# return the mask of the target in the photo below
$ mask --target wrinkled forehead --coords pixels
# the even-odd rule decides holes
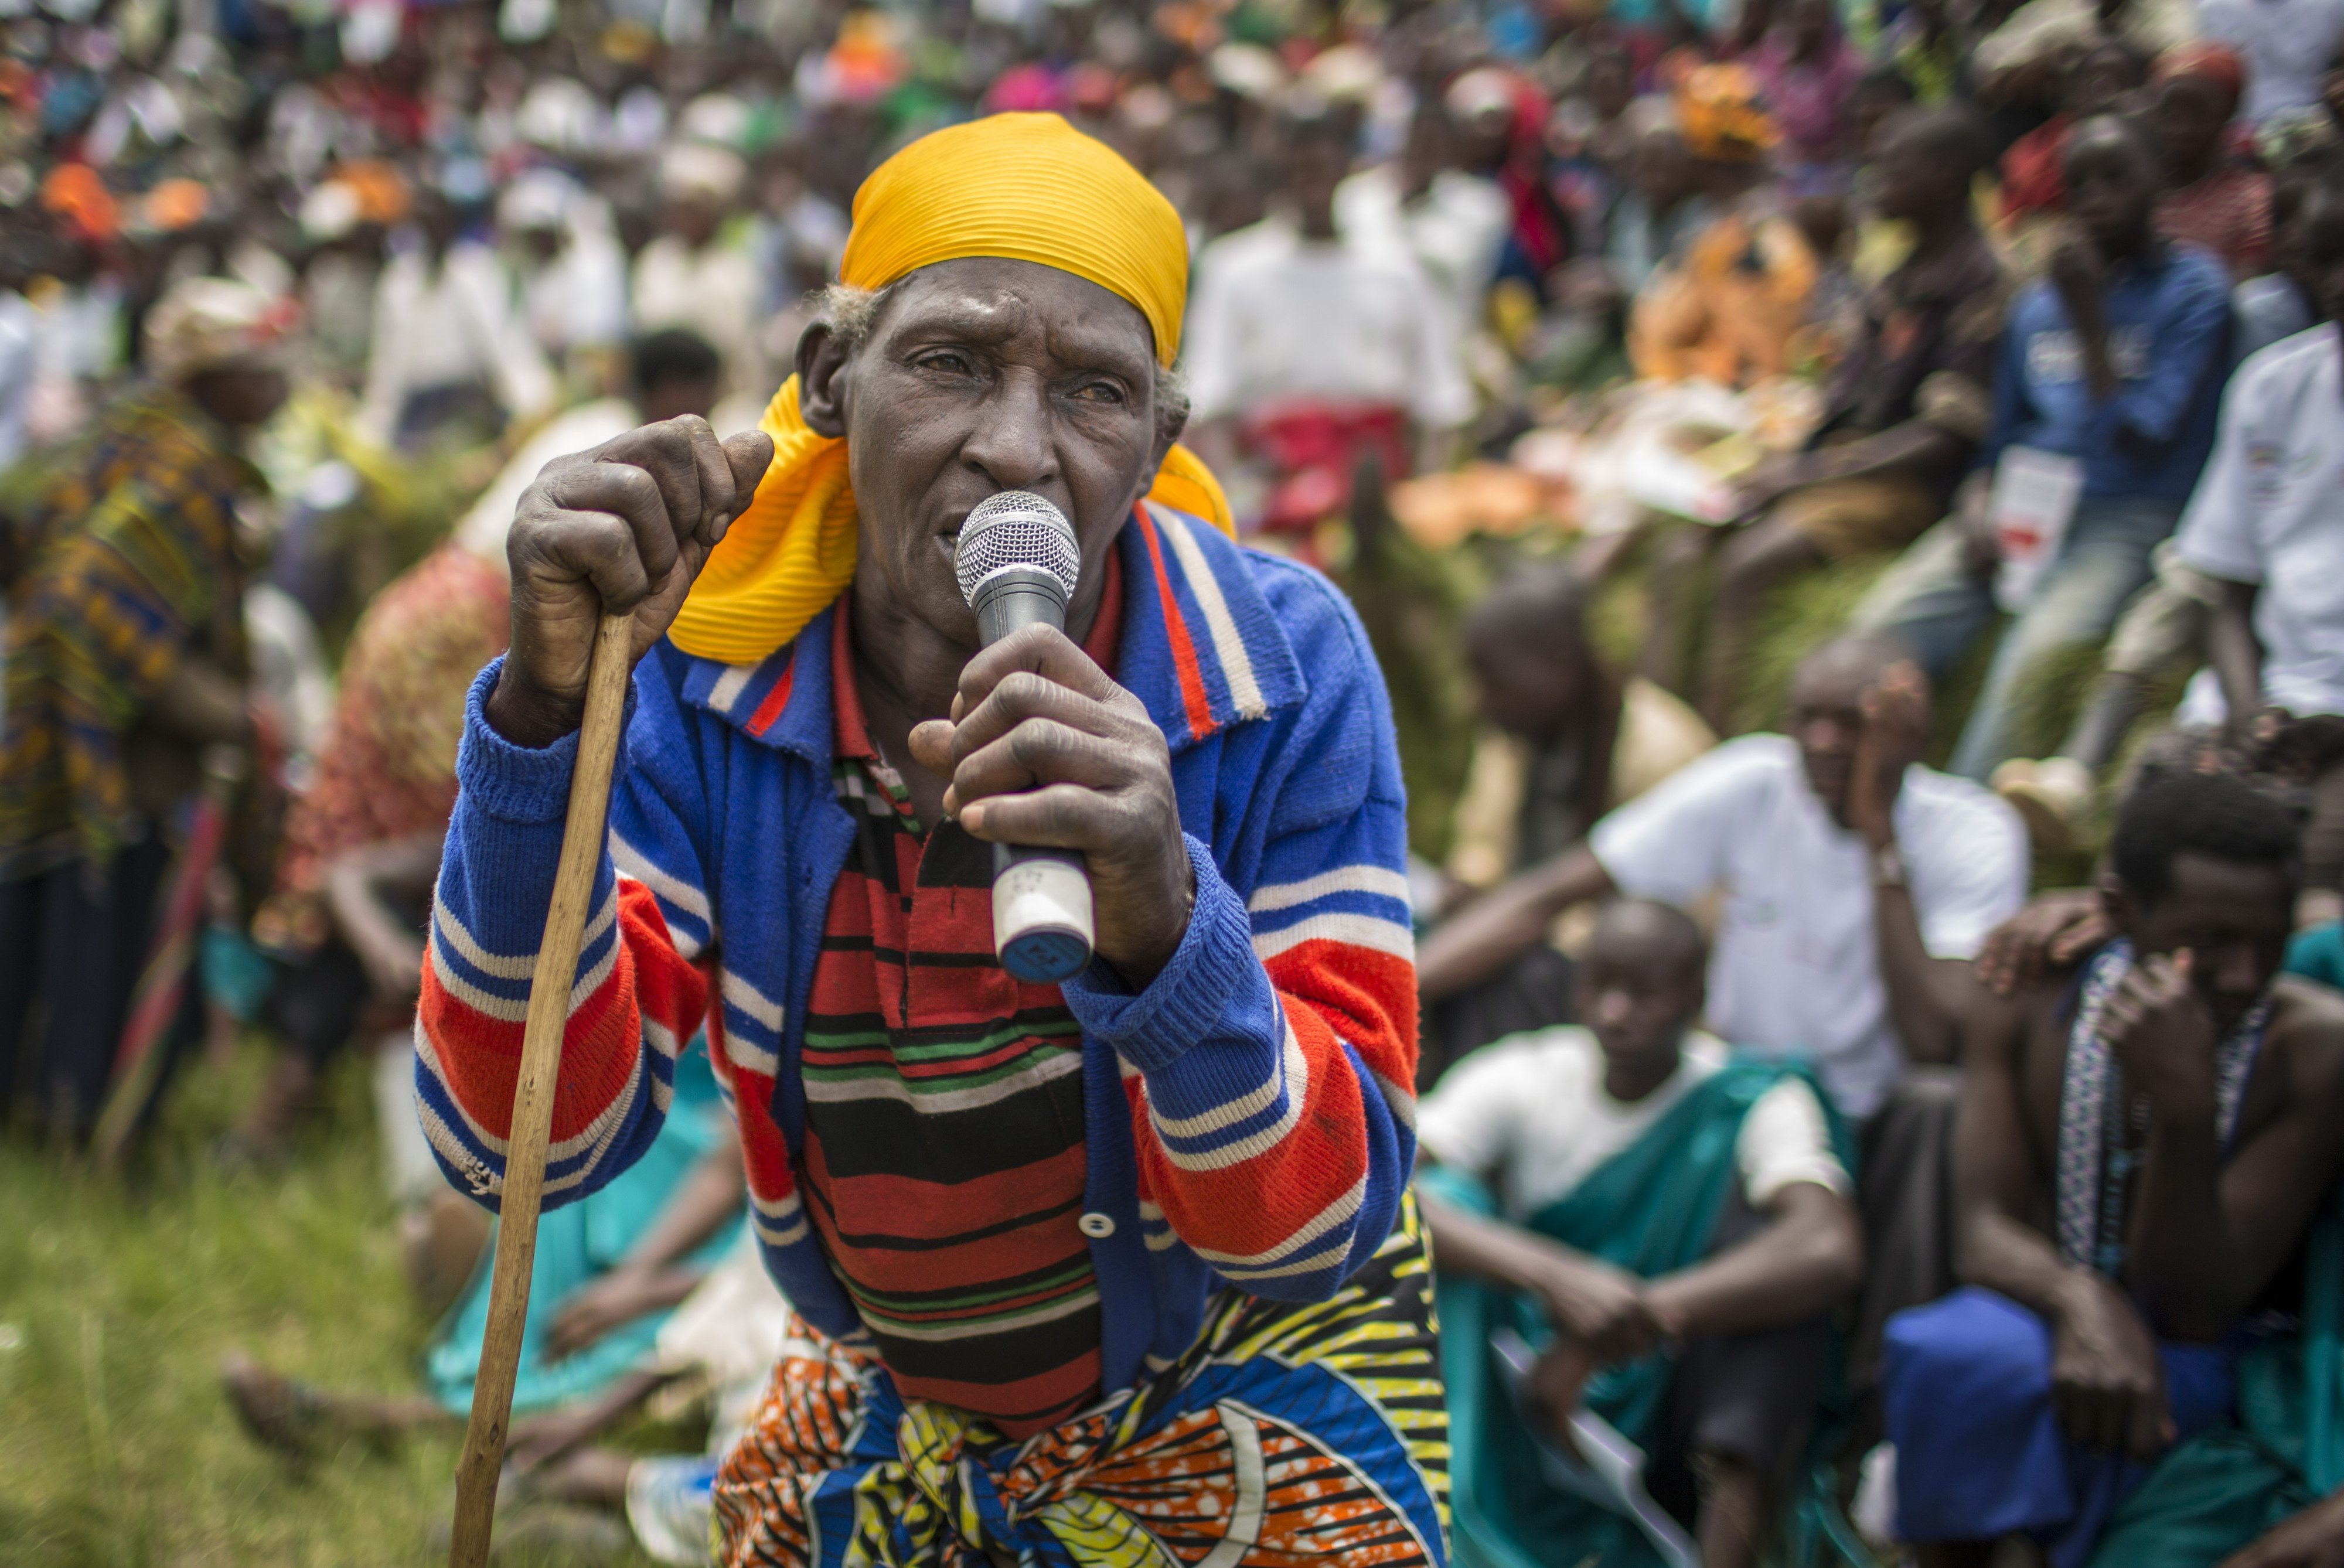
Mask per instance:
[[[1039,352],[1070,369],[1108,369],[1138,381],[1150,377],[1156,359],[1153,329],[1137,307],[1111,290],[1076,274],[1034,262],[985,257],[936,262],[908,274],[884,289],[872,339],[895,346],[950,342],[996,351]]]

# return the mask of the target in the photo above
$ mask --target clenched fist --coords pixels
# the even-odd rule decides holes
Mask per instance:
[[[635,622],[631,652],[637,661],[666,632],[712,550],[752,497],[773,454],[771,438],[753,430],[720,442],[704,419],[686,416],[631,430],[592,450],[550,462],[521,497],[507,545],[513,589],[511,649],[486,710],[490,724],[515,744],[540,747],[577,728],[582,713],[590,660],[601,615],[631,611]]]

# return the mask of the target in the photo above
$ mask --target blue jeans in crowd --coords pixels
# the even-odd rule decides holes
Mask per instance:
[[[2047,655],[2104,639],[2127,601],[2151,580],[2154,547],[2173,531],[2183,503],[2153,498],[2086,499],[2080,502],[2058,558],[2040,575],[2026,603],[2005,631],[1975,708],[1950,763],[1950,772],[1984,783],[2000,763],[2016,753],[2016,702],[2027,674]],[[1894,635],[1906,643],[1933,680],[1942,680],[1991,622],[1995,612],[1992,575],[1979,577],[1966,565],[1961,524],[1950,517],[1919,538],[1872,591],[1854,616],[1856,630]]]

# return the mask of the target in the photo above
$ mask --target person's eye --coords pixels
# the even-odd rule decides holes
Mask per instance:
[[[1110,405],[1119,405],[1127,400],[1123,388],[1112,382],[1102,380],[1086,384],[1077,389],[1076,395],[1079,400]]]
[[[960,350],[945,349],[933,351],[918,356],[914,362],[920,368],[953,375],[973,375],[975,367],[972,357]]]

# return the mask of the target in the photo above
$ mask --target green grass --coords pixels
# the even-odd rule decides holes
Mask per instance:
[[[266,1065],[259,1047],[248,1046],[226,1071],[189,1064],[140,1171],[126,1185],[68,1168],[49,1151],[18,1139],[0,1148],[0,1563],[37,1568],[190,1568],[197,1564],[407,1565],[432,1562],[426,1532],[451,1506],[455,1442],[421,1439],[389,1455],[350,1447],[297,1471],[244,1437],[220,1393],[216,1371],[222,1352],[240,1346],[282,1370],[335,1390],[411,1391],[415,1361],[432,1327],[413,1302],[399,1261],[391,1207],[383,1195],[364,1063],[349,1059],[334,1077],[328,1110],[288,1168],[263,1174],[221,1175],[203,1157]]]

